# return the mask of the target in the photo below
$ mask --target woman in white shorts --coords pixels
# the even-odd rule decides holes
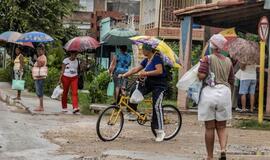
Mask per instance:
[[[231,119],[232,115],[231,86],[233,86],[234,79],[233,68],[231,60],[219,53],[224,47],[224,46],[227,41],[221,34],[215,34],[210,39],[210,45],[213,54],[202,59],[200,64],[198,76],[200,80],[205,80],[207,76],[211,71],[214,75],[214,83],[208,84],[206,83],[204,88],[202,90],[199,104],[198,105],[198,121],[205,121],[205,140],[207,152],[207,159],[209,160],[213,159],[213,154],[215,135],[215,129],[217,132],[221,149],[220,160],[226,160],[226,145],[227,141],[226,122],[227,120]]]

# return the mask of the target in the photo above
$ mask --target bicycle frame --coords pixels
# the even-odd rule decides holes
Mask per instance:
[[[144,119],[145,121],[148,114],[147,111],[144,116],[140,114],[140,113],[136,111],[131,107],[130,107],[128,103],[129,103],[130,96],[129,98],[129,96],[125,96],[121,95],[120,101],[118,102],[119,110],[118,114],[116,119],[117,119],[120,113],[125,107],[131,111],[131,112],[137,116],[139,117],[137,118],[144,121]],[[152,104],[152,100],[150,99],[146,99],[148,100],[144,100],[144,102],[149,103],[150,103]]]

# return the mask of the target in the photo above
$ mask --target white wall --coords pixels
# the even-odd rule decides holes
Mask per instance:
[[[157,11],[156,4],[156,0],[141,0],[141,12],[140,10],[141,22],[139,22],[143,25],[149,24],[155,22],[155,19]]]
[[[79,0],[79,4],[84,8],[79,9],[81,10],[79,11],[92,12],[94,11],[94,0]]]

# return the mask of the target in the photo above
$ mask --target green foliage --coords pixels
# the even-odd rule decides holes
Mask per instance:
[[[177,96],[177,88],[175,87],[178,80],[178,69],[174,68],[167,68],[166,71],[169,72],[169,77],[167,78],[168,84],[168,89],[166,93],[166,97],[164,98],[172,100],[176,100]],[[166,42],[167,45],[168,43],[168,45],[174,52],[177,56],[178,58],[179,50],[179,42],[175,41],[171,41],[173,42]]]
[[[90,106],[89,100],[90,96],[89,98],[89,94],[79,92],[78,94],[79,98],[79,100],[80,112],[85,115],[90,115],[91,113],[89,109],[89,104]]]
[[[12,75],[13,71],[11,70],[13,70],[11,66],[12,65],[9,65],[5,68],[7,69],[0,69],[0,82],[11,82],[12,78]]]
[[[237,33],[237,34],[239,38],[241,38],[252,41],[257,42],[259,42],[259,36],[254,34],[248,33],[247,34],[240,32]]]
[[[54,67],[58,69],[61,69],[62,62],[64,58],[65,54],[65,52],[63,48],[61,47],[61,43],[59,42],[55,44],[57,45],[57,47],[51,48],[49,48],[47,56],[48,65],[49,69],[50,67]]]
[[[22,32],[33,31],[39,31],[44,32],[52,36],[57,39],[62,39],[65,35],[63,24],[63,18],[71,14],[73,10],[79,7],[73,0],[67,0],[63,1],[59,0],[1,0],[0,11],[0,32],[11,30]]]
[[[177,93],[178,89],[177,89],[176,85],[178,81],[178,69],[174,68],[171,68],[170,73],[172,77],[169,81],[168,79],[168,88],[166,92],[166,97],[164,98],[171,100],[176,100],[177,98]]]
[[[179,42],[174,41],[172,42],[166,42],[170,48],[174,51],[174,52],[178,57],[179,49]]]
[[[50,67],[48,70],[48,75],[46,79],[45,78],[44,88],[44,92],[45,94],[50,96],[52,93],[54,89],[57,85],[59,80],[60,71],[59,69],[54,67]]]
[[[9,59],[6,63],[6,68],[4,69],[0,69],[0,81],[5,82],[11,82],[13,75],[12,76],[13,72],[13,64]]]
[[[202,45],[193,45],[192,47],[191,60],[191,64],[194,65],[198,63],[201,57],[202,51]]]
[[[97,75],[99,73],[105,71],[105,69],[101,68],[99,64],[95,63],[95,61],[91,59],[87,61],[89,62],[87,63],[91,66],[89,66],[87,72],[85,76],[85,81],[90,82],[92,82]]]
[[[69,27],[65,28],[64,29],[64,37],[61,39],[63,43],[64,44],[70,40],[71,39],[80,35],[80,32],[78,28],[74,25],[70,25]]]
[[[90,93],[89,94],[90,103],[97,103],[102,102],[100,103],[105,103],[107,98],[106,93],[108,84],[110,80],[110,77],[107,71],[102,71],[104,72],[100,72],[100,74],[96,76],[92,82],[90,84],[88,88]]]
[[[249,129],[264,130],[270,130],[270,122],[266,121],[263,121],[262,125],[261,126],[258,122],[258,120],[254,119],[249,119],[251,120],[244,119],[246,120],[241,120],[237,121],[237,124],[236,122],[235,127],[245,129]]]
[[[25,72],[24,79],[26,83],[25,84],[25,88],[30,92],[35,92],[35,84],[33,79],[32,76],[30,68],[28,68]]]

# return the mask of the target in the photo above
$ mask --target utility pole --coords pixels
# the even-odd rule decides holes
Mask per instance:
[[[159,7],[158,20],[158,28],[156,29],[158,29],[157,33],[157,37],[161,36],[160,35],[160,25],[161,21],[160,23],[161,19],[160,21],[161,16],[160,18],[161,14],[161,8],[162,0],[160,0]]]

